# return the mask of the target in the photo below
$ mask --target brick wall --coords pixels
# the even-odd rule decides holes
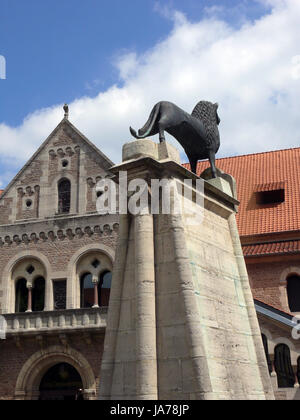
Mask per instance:
[[[12,212],[12,210],[13,198],[3,198],[5,199],[1,200],[0,207],[0,224],[8,224],[9,222],[9,218]]]
[[[91,213],[96,211],[96,196],[94,189],[97,178],[106,175],[111,163],[69,124],[67,120],[63,120],[48,138],[46,142],[38,151],[34,159],[27,164],[6,191],[0,202],[0,314],[4,307],[10,309],[6,292],[10,290],[9,275],[3,277],[3,273],[10,261],[19,256],[30,258],[32,254],[38,254],[46,258],[51,268],[51,273],[59,273],[59,278],[74,279],[67,270],[70,260],[81,249],[102,247],[110,250],[113,255],[118,235],[118,215],[100,216]],[[9,338],[0,341],[0,399],[13,399],[17,378],[24,364],[37,351],[59,343],[59,336],[42,335],[42,342],[37,335],[25,338],[19,333],[17,339]],[[81,353],[91,365],[98,382],[103,348],[104,335],[98,331],[91,334],[91,342],[87,342],[82,335],[72,333],[68,336],[67,345]],[[63,216],[57,214],[58,204],[57,181],[65,177],[71,181],[71,206],[70,213]],[[90,177],[94,181],[91,189],[87,184]],[[46,283],[53,279],[47,278]]]
[[[93,222],[87,218],[85,227],[80,227],[80,223],[75,227],[72,222],[72,219],[68,222],[61,220],[57,223],[65,224],[64,228],[57,230],[58,226],[53,226],[53,223],[48,226],[49,231],[31,234],[29,230],[25,237],[20,235],[11,237],[7,237],[1,242],[0,249],[0,272],[2,273],[9,262],[13,257],[24,252],[30,256],[33,251],[37,251],[47,258],[53,272],[64,272],[66,278],[68,277],[67,268],[70,260],[75,253],[87,245],[95,245],[96,248],[102,245],[109,247],[112,251],[115,249],[118,235],[117,223],[113,224],[95,225],[95,220],[101,223],[101,217],[93,216]],[[10,286],[7,278],[0,277],[0,314],[5,304],[1,298],[5,289]],[[27,226],[30,230],[31,225]]]
[[[251,261],[246,261],[247,268],[252,291],[253,297],[279,309],[290,312],[287,296],[286,287],[286,282],[282,279],[283,273],[289,270],[289,267],[294,267],[298,263],[286,257],[282,257],[281,261],[275,261],[271,259],[260,262],[257,260],[255,263]],[[300,271],[300,264],[298,264],[299,268]]]
[[[61,344],[58,336],[48,336],[43,338],[42,345],[35,337],[22,339],[17,343],[12,337],[5,340],[0,340],[0,400],[10,400],[14,399],[16,382],[22,368],[27,361],[34,353],[51,346]],[[67,345],[80,353],[85,357],[92,369],[96,379],[97,390],[99,386],[99,382],[100,366],[103,352],[104,334],[92,334],[88,345],[84,340],[82,335],[73,334],[67,336]]]

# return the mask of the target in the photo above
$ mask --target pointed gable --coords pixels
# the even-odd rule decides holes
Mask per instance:
[[[96,212],[96,200],[95,185],[98,178],[108,175],[113,162],[107,157],[77,129],[68,119],[64,118],[14,178],[0,196],[0,224],[8,224],[30,220],[41,219],[57,216],[61,210],[59,199],[59,187],[61,180],[65,180],[65,185],[70,184],[69,198],[70,202],[69,213],[73,215]]]

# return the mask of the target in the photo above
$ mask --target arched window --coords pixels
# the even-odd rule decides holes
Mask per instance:
[[[71,184],[69,180],[64,178],[65,179],[60,180],[58,184],[58,212],[61,213],[68,213],[70,212],[71,194]]]
[[[14,267],[11,274],[12,281],[12,287],[15,286],[15,298],[14,307],[9,308],[10,311],[20,312],[43,311],[45,304],[46,276],[46,270],[43,264],[35,258],[27,257],[18,262]]]
[[[269,353],[268,348],[268,343],[267,338],[263,333],[262,335],[262,339],[265,352],[267,362],[268,366],[269,373],[271,374],[272,372],[272,364]]]
[[[45,296],[45,279],[42,277],[38,277],[34,282],[34,286],[32,290],[32,311],[42,311],[44,310]]]
[[[80,307],[83,308],[89,308],[93,306],[94,304],[94,285],[92,281],[92,275],[89,273],[85,273],[87,274],[82,275],[80,285],[81,292],[80,294],[81,298]]]
[[[277,376],[278,384],[278,388],[293,387],[295,382],[295,378],[293,370],[291,363],[290,351],[289,347],[285,344],[280,344],[275,347],[274,357],[274,361],[275,369]]]
[[[22,278],[16,282],[16,288],[15,297],[16,295],[15,304],[15,311],[16,313],[21,312],[26,312],[28,308],[28,290],[26,284],[26,279]]]
[[[106,271],[102,273],[101,273],[99,281],[98,292],[99,296],[98,301],[99,299],[99,306],[108,306],[109,304],[110,290],[111,288],[112,274],[110,271]]]
[[[287,291],[289,306],[291,312],[300,312],[300,277],[295,275],[288,277],[287,282]]]

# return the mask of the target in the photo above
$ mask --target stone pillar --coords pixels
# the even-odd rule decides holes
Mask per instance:
[[[138,215],[134,217],[135,245],[135,271],[136,293],[136,392],[136,399],[157,399],[157,376],[156,343],[156,328],[155,305],[155,282],[154,259],[153,224],[153,215]]]
[[[46,281],[45,284],[45,304],[44,311],[50,311],[54,309],[54,297],[53,293],[54,285],[52,279],[50,280],[52,281]]]
[[[292,366],[295,377],[295,381],[294,388],[299,388],[300,384],[299,386],[298,373],[298,366],[293,366],[293,368]]]
[[[273,390],[276,390],[278,387],[277,373],[276,372],[274,360],[274,354],[270,355],[270,356],[272,364],[272,371],[270,375],[271,379],[271,383],[272,383]]]
[[[120,232],[113,272],[112,284],[100,378],[100,399],[147,399],[170,400],[215,399],[270,399],[274,398],[259,328],[235,220],[235,214],[238,204],[234,191],[234,182],[229,175],[219,173],[218,179],[199,181],[203,188],[204,201],[202,221],[195,225],[189,224],[189,217],[171,210],[170,214],[128,214],[120,216]],[[153,194],[151,179],[167,179],[174,185],[183,185],[186,180],[193,181],[192,193],[188,199],[192,205],[197,195],[195,184],[199,178],[181,166],[179,155],[175,148],[165,143],[157,144],[149,140],[137,140],[123,146],[123,163],[110,169],[118,180],[119,172],[127,171],[128,183],[140,177],[147,182],[149,194]],[[161,197],[158,208],[162,208]]]
[[[32,286],[30,283],[28,286],[27,284],[28,294],[28,303],[26,312],[32,312]]]
[[[129,234],[130,220],[127,214],[120,214],[119,235],[116,252],[117,258],[115,259],[112,277],[112,286],[110,294],[109,309],[107,319],[107,325],[105,334],[104,351],[101,366],[100,395],[100,400],[108,400],[112,398],[112,391],[117,347],[118,336],[121,310],[121,301],[123,293],[124,277],[124,273],[127,259],[129,242]]]
[[[98,276],[93,276],[93,279],[92,279],[94,286],[94,301],[93,308],[97,308],[99,307],[98,294]]]

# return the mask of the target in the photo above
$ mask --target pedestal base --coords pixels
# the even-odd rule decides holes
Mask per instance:
[[[204,216],[201,224],[189,227],[183,214],[122,215],[120,219],[120,235],[113,275],[102,369],[100,391],[102,399],[149,399],[172,400],[207,399],[274,399],[262,342],[235,219],[235,206],[239,205],[234,196],[233,189],[234,181],[223,177],[204,182]],[[156,145],[148,143],[133,142],[124,146],[124,163],[111,169],[114,173],[128,170],[128,178],[140,177],[148,181],[163,173],[164,177],[183,183],[186,176],[195,179],[195,175],[173,162],[159,161]],[[143,158],[141,150],[147,147],[147,157]]]

